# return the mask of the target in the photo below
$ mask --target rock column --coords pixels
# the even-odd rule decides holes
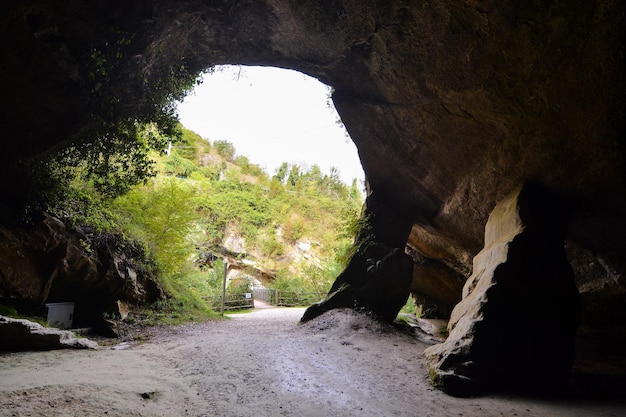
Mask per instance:
[[[412,221],[410,214],[402,210],[402,205],[387,197],[371,193],[367,199],[363,218],[367,223],[356,238],[355,251],[343,272],[338,276],[325,299],[309,307],[300,320],[304,322],[314,318],[329,310],[339,308],[354,308],[367,313],[379,319],[390,322],[394,320],[400,310],[405,304],[409,295],[413,270],[413,260],[405,251],[406,241],[411,229]]]
[[[454,309],[448,326],[449,336],[445,342],[427,349],[426,354],[431,363],[430,376],[435,386],[452,395],[467,396],[486,390],[501,390],[532,393],[552,392],[564,388],[568,380],[573,360],[575,336],[580,314],[579,296],[574,281],[574,275],[566,257],[564,246],[567,218],[563,205],[558,198],[537,183],[527,183],[496,205],[488,220],[485,231],[485,247],[473,260],[473,273],[464,286],[462,300]]]

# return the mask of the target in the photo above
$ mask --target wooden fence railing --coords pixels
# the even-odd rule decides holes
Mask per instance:
[[[273,305],[290,307],[297,306],[307,306],[319,301],[326,297],[327,293],[315,292],[301,292],[283,291],[272,289],[254,289],[254,298]]]
[[[226,294],[224,305],[224,310],[237,310],[241,309],[254,308],[254,293],[246,293]],[[220,311],[222,303],[222,297],[212,297],[210,298],[206,298],[205,300],[212,309],[216,311]]]
[[[301,292],[281,291],[273,289],[255,289],[252,293],[246,293],[226,294],[224,305],[224,310],[226,311],[253,308],[255,299],[277,306],[291,307],[300,306],[308,306],[326,297],[327,293],[313,292]],[[220,311],[222,301],[221,297],[204,298],[208,305],[215,311]]]
[[[254,289],[253,294],[254,292],[254,298],[258,300],[266,302],[266,303],[276,305],[276,290],[270,289],[262,288],[260,289]]]

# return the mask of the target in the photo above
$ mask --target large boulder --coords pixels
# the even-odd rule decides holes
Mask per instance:
[[[567,213],[556,197],[539,185],[531,183],[517,190],[495,207],[486,225],[484,249],[474,258],[474,272],[464,285],[462,301],[454,308],[448,325],[449,335],[444,343],[428,348],[426,352],[431,361],[431,376],[434,384],[450,394],[462,396],[472,395],[484,389],[499,389],[534,392],[551,392],[564,389],[567,384],[574,357],[574,342],[580,314],[580,304],[573,273],[566,256],[564,242],[567,220]]]
[[[421,318],[449,317],[451,312],[454,307],[461,299],[462,290],[466,277],[453,268],[438,260],[432,259],[415,250],[411,250],[410,254],[414,260],[413,276],[411,284],[410,291],[413,296],[415,304],[421,307]]]

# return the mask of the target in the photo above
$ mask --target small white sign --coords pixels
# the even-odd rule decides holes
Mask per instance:
[[[245,298],[247,299],[251,299],[252,297],[252,293],[245,293]]]

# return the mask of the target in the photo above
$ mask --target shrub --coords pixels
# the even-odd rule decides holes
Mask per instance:
[[[183,157],[174,149],[171,154],[165,161],[164,166],[164,170],[167,174],[176,176],[182,178],[188,177],[198,170],[198,166],[188,159]]]
[[[235,150],[234,146],[231,142],[224,140],[217,140],[213,142],[213,146],[216,150],[219,155],[229,162],[233,162],[235,155]]]

